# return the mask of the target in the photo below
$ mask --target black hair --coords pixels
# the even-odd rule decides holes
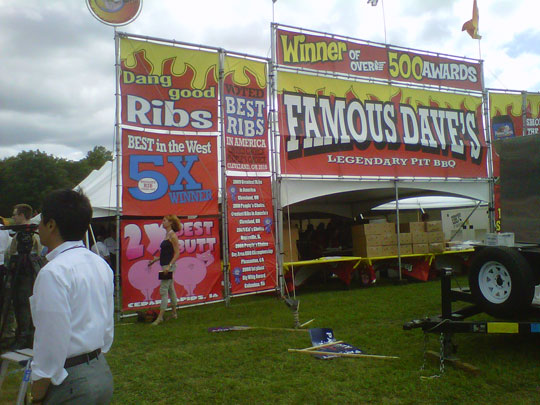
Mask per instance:
[[[58,227],[61,236],[64,241],[75,241],[83,239],[84,235],[88,228],[92,217],[92,208],[88,197],[81,192],[68,189],[60,189],[52,192],[45,197],[42,204],[42,220],[45,225],[49,220],[54,219]]]

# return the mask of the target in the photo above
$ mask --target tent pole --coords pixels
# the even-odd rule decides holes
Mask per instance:
[[[224,298],[226,307],[230,306],[231,289],[229,276],[230,268],[229,262],[228,223],[228,211],[227,202],[228,204],[227,189],[226,157],[225,148],[226,143],[225,134],[225,120],[223,100],[224,96],[224,79],[225,59],[226,55],[224,50],[219,50],[219,91],[220,109],[221,153],[221,198],[222,238],[223,276]]]
[[[493,158],[493,147],[490,128],[490,115],[488,103],[489,99],[488,92],[485,87],[484,70],[483,65],[484,67],[483,61],[480,61],[481,66],[482,86],[482,91],[484,119],[485,124],[484,127],[484,137],[487,147],[487,167],[489,186],[489,202],[488,200],[489,207],[488,212],[490,232],[495,232],[495,190],[494,185],[495,181],[494,177]]]
[[[402,281],[402,274],[401,270],[402,266],[401,259],[400,233],[399,224],[400,226],[399,207],[399,192],[398,181],[396,178],[394,181],[395,189],[396,211],[396,229],[397,237],[398,259],[398,266],[399,280]]]
[[[115,235],[116,242],[115,269],[115,293],[116,307],[115,314],[117,322],[120,318],[121,313],[120,286],[120,214],[121,184],[121,175],[120,152],[121,143],[120,136],[121,131],[120,126],[120,87],[119,78],[121,73],[119,47],[119,40],[120,38],[115,27],[114,26],[115,46],[115,83],[116,87],[115,102],[115,131],[116,165],[116,211],[115,220],[116,224]]]
[[[277,70],[276,68],[277,60],[275,39],[276,35],[277,25],[272,21],[271,28],[271,58],[269,62],[269,71],[271,123],[270,128],[271,156],[271,173],[275,224],[275,247],[277,271],[277,287],[282,298],[285,293],[285,286],[283,266],[283,227],[281,190],[282,186],[279,172],[278,160],[280,144],[277,121],[278,118],[276,113],[277,103],[277,90],[276,79]]]

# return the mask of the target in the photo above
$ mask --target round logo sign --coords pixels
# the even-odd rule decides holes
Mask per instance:
[[[142,0],[86,0],[87,6],[94,17],[103,23],[114,26],[119,26],[128,24],[137,18],[142,8]]]
[[[152,178],[143,178],[138,181],[138,189],[142,192],[146,194],[152,193],[156,191],[158,187],[158,184],[156,180]]]

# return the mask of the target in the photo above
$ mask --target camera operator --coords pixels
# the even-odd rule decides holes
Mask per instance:
[[[19,204],[14,207],[13,214],[13,218],[15,225],[28,225],[28,229],[18,230],[12,239],[10,247],[8,251],[8,269],[12,275],[12,300],[17,326],[14,346],[13,349],[19,349],[31,347],[33,338],[32,333],[32,325],[29,298],[32,294],[34,280],[40,268],[40,258],[41,246],[39,238],[34,231],[35,227],[30,227],[30,220],[32,216],[32,208],[27,204]]]

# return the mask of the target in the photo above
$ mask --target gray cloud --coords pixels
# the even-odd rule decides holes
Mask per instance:
[[[504,45],[504,49],[508,56],[515,58],[524,54],[531,54],[540,55],[540,31],[534,31],[529,30],[518,33],[514,36],[512,40]]]

